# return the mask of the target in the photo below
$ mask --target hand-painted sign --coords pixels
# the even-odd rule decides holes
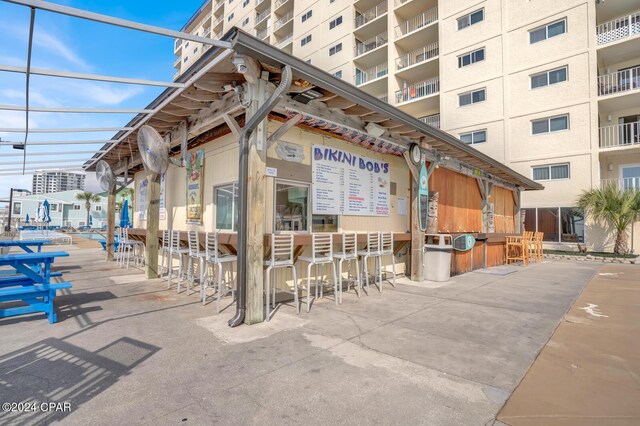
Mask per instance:
[[[313,203],[313,214],[380,216],[388,216],[390,208],[390,174],[389,163],[366,157],[339,149],[314,144],[312,159]]]
[[[428,208],[428,199],[429,195],[428,186],[428,174],[425,162],[422,162],[419,178],[418,187],[418,192],[419,202],[418,209],[419,207],[420,230],[424,232],[427,228]]]
[[[139,183],[138,198],[138,218],[142,221],[146,220],[148,205],[148,189],[149,181],[148,177],[143,178]],[[161,174],[160,189],[160,219],[162,220],[166,219],[166,206],[165,202],[166,186],[166,179],[165,181],[166,174]]]
[[[186,180],[186,189],[187,194],[186,206],[187,204],[186,221],[189,223],[202,223],[202,184],[203,180],[204,150],[200,150],[193,152],[186,153],[186,169],[187,173]]]
[[[474,246],[476,241],[473,235],[468,234],[464,234],[456,237],[453,241],[453,248],[457,251],[466,251],[471,250]]]

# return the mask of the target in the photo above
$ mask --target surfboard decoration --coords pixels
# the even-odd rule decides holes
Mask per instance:
[[[453,246],[454,250],[459,251],[466,251],[471,250],[474,246],[476,241],[473,235],[467,234],[462,234],[453,239]]]

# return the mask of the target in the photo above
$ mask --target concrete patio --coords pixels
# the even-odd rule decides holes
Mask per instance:
[[[0,413],[1,424],[23,424],[64,419],[64,424],[302,424],[369,424],[492,425],[499,411],[578,296],[601,265],[587,262],[547,262],[526,267],[507,275],[469,273],[442,284],[428,283],[418,286],[401,278],[396,289],[385,283],[383,292],[357,298],[353,292],[345,295],[343,305],[335,306],[330,296],[314,304],[309,315],[303,309],[299,317],[292,306],[282,306],[270,323],[231,329],[226,325],[233,307],[216,316],[214,302],[203,307],[196,296],[166,289],[166,280],[146,281],[141,271],[104,263],[100,249],[69,249],[71,256],[54,264],[75,287],[58,298],[59,323],[50,326],[41,314],[0,320],[0,402],[71,402],[71,412]]]

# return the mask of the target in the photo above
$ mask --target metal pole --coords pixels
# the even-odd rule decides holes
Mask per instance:
[[[8,223],[5,227],[5,232],[10,232],[11,228],[12,213],[13,205],[13,194],[14,188],[10,188],[10,197],[9,208],[8,219]]]

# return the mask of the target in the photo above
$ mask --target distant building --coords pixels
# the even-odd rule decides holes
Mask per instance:
[[[38,171],[33,173],[32,188],[32,194],[48,194],[66,191],[79,190],[84,190],[85,186],[85,174],[81,173],[67,172],[51,170],[53,171]]]

